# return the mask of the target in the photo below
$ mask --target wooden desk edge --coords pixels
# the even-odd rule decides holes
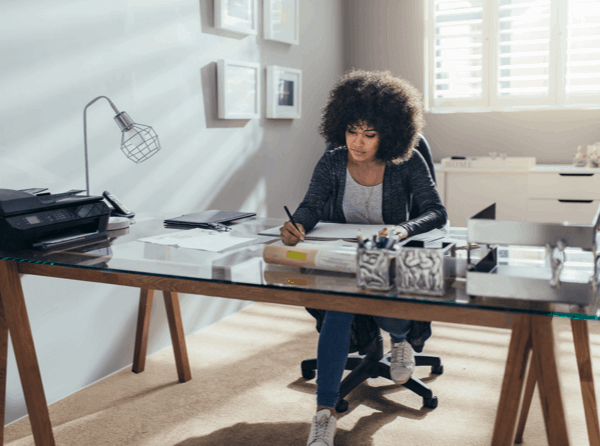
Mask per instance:
[[[365,297],[330,294],[292,288],[265,288],[250,284],[246,285],[242,284],[223,283],[191,279],[175,278],[82,268],[24,262],[17,262],[20,274],[27,274],[140,288],[238,299],[243,300],[284,304],[311,308],[390,317],[399,317],[412,320],[437,321],[500,328],[511,328],[515,319],[520,313],[490,309],[462,308],[457,306],[433,304],[429,302],[418,303],[399,300],[376,299]]]

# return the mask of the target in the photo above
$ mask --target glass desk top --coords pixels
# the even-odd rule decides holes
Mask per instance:
[[[53,250],[25,250],[16,252],[0,251],[0,257],[5,260],[33,262],[70,267],[96,269],[107,271],[236,284],[248,284],[252,286],[270,288],[288,288],[324,294],[348,295],[379,299],[408,301],[462,307],[560,316],[581,319],[598,320],[600,314],[597,302],[586,306],[528,300],[469,296],[466,292],[466,279],[458,277],[444,296],[439,297],[414,294],[400,294],[394,289],[387,291],[362,290],[356,287],[356,274],[275,265],[264,262],[262,256],[264,245],[276,242],[277,238],[256,235],[261,231],[282,225],[285,220],[264,218],[248,218],[231,224],[232,230],[228,233],[235,237],[252,237],[257,239],[218,252],[214,252],[143,242],[138,239],[181,230],[164,228],[163,219],[169,216],[154,214],[137,214],[135,223],[125,230],[109,231],[107,238],[86,244],[78,244]],[[516,267],[524,265],[545,268],[543,247],[499,247],[498,254],[500,264]],[[567,249],[566,268],[593,273],[592,253]],[[450,228],[449,237],[460,240],[466,240],[466,228]],[[457,257],[466,257],[466,251],[457,251]]]

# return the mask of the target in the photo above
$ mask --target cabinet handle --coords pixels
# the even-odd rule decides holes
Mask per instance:
[[[593,173],[559,173],[560,176],[578,176],[583,177],[592,176],[595,174]]]
[[[557,200],[562,203],[591,203],[594,201],[592,200],[578,200],[562,199]]]

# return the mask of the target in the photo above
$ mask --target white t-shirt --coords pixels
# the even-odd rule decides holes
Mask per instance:
[[[343,200],[343,211],[346,223],[365,224],[385,224],[382,215],[382,197],[383,183],[373,186],[364,186],[356,182],[350,173],[346,168],[346,181]]]

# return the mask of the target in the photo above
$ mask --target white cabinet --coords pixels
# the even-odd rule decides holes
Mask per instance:
[[[560,165],[542,165],[531,170],[528,177],[527,221],[561,223],[565,221],[580,224],[591,224],[600,203],[600,169],[576,168],[572,166]]]
[[[568,222],[582,224],[590,224],[600,204],[600,169],[576,168],[569,165],[539,165],[531,169],[516,171],[507,171],[472,169],[444,169],[437,163],[436,174],[438,187],[452,226],[465,226],[469,218],[492,203],[496,203],[496,218],[500,220],[509,220],[556,223]]]

